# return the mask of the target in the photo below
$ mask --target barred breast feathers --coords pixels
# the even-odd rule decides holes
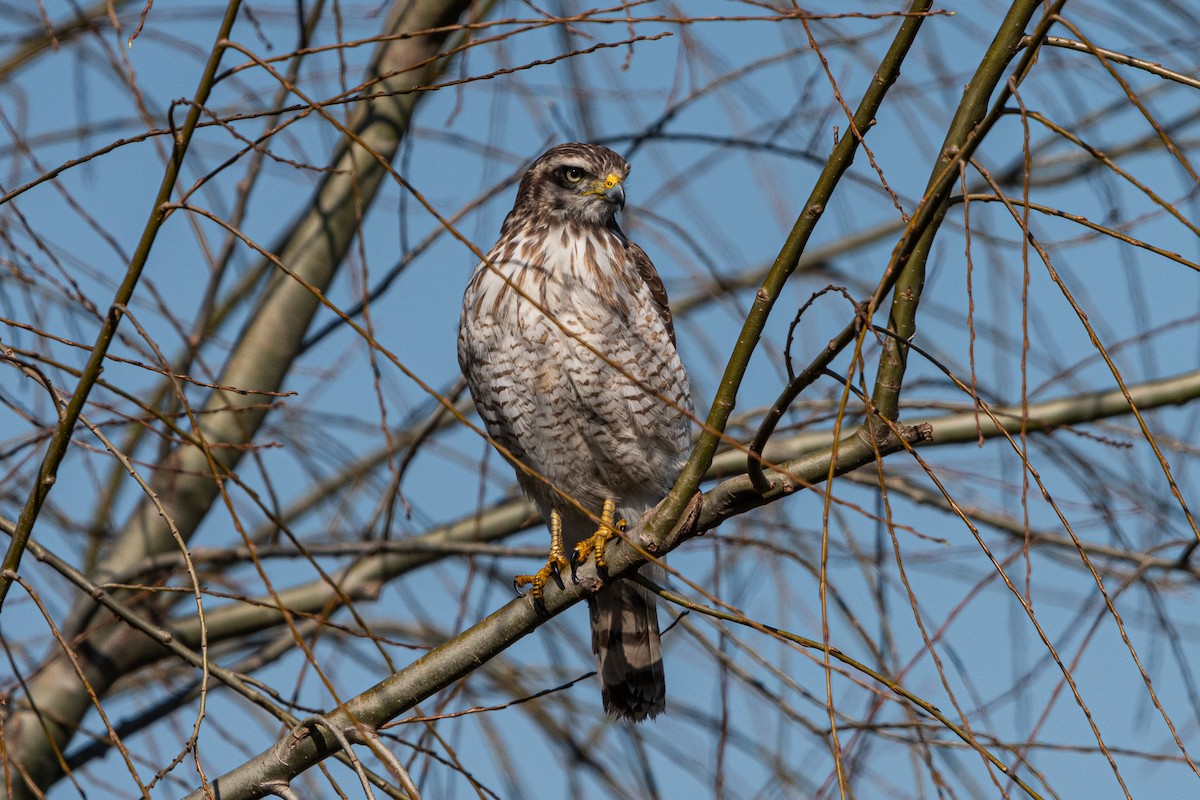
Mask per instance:
[[[629,299],[645,299],[653,305],[673,344],[674,334],[662,284],[645,254],[635,245],[626,246],[611,230],[592,227],[573,231],[562,225],[561,237],[553,227],[542,236],[519,230],[499,240],[476,269],[468,288],[465,310],[475,316],[498,316],[506,303],[517,307],[518,324],[530,314],[550,314],[563,325],[582,314],[591,318],[600,310],[631,323],[636,312],[626,304]]]

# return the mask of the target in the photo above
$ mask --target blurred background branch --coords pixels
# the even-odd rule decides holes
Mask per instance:
[[[284,795],[366,796],[365,781],[393,797],[785,797],[1182,796],[1199,781],[1193,755],[1200,729],[1194,520],[1200,335],[1195,163],[1200,108],[1191,35],[1200,19],[1186,4],[1166,2],[1129,11],[1100,0],[776,4],[649,0],[610,4],[408,0],[394,3],[71,4],[3,5],[0,76],[0,533],[32,533],[0,619],[0,759],[5,797],[175,797]],[[675,521],[699,486],[698,528],[675,531],[663,615],[669,710],[650,727],[613,725],[600,709],[582,611],[565,611],[591,584],[549,593],[550,616],[511,596],[511,579],[542,557],[543,525],[476,428],[454,358],[454,334],[465,278],[499,227],[526,164],[549,145],[573,139],[607,144],[633,163],[622,228],[649,252],[665,279],[701,417],[717,406],[692,469],[656,524]],[[63,458],[40,512],[20,519],[47,452]],[[148,205],[154,205],[158,234],[141,249]],[[141,259],[141,277],[122,291],[122,276]],[[643,557],[622,545],[614,570]],[[892,304],[888,329],[866,312]]]

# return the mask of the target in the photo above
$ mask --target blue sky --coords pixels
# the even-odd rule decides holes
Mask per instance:
[[[676,302],[705,291],[714,274],[738,275],[772,260],[846,119],[798,22],[638,22],[636,35],[671,35],[435,92],[423,99],[396,169],[447,217],[560,140],[594,139],[628,155],[633,166],[622,225],[650,253]],[[873,665],[872,644],[899,665],[917,660],[904,684],[948,713],[954,709],[908,606],[910,588],[927,635],[951,620],[936,649],[946,681],[974,727],[1016,744],[1034,736],[1033,763],[1060,797],[1124,796],[1038,636],[961,521],[894,496],[907,589],[896,569],[877,488],[837,483],[828,581],[848,614],[830,606],[831,643]],[[837,797],[828,747],[737,675],[743,669],[818,729],[827,725],[824,670],[810,657],[743,628],[724,635],[694,614],[666,637],[672,713],[636,735],[623,728],[602,729],[604,757],[631,757],[640,734],[660,797],[711,796],[720,748],[707,715],[729,715],[725,795],[737,797]],[[110,31],[67,43],[0,86],[4,121],[34,153],[0,145],[3,190],[162,120],[170,100],[191,95],[220,10],[156,6],[132,49]],[[34,288],[0,276],[0,315],[84,343],[95,337],[95,317],[66,308],[67,280],[103,309],[138,239],[161,174],[161,140],[121,146],[3,205],[7,262],[37,277]],[[1107,745],[1164,755],[1113,754],[1132,797],[1178,796],[1195,786],[1091,578],[1070,551],[1042,548],[1028,560],[1034,613],[1072,672]],[[288,379],[289,396],[258,439],[272,443],[238,469],[250,486],[288,502],[325,475],[380,445],[383,410],[391,424],[428,407],[427,395],[384,361],[376,384],[368,346],[343,327],[306,352]],[[1066,221],[1034,215],[1033,226],[1129,383],[1186,372],[1197,364],[1196,272]],[[1176,556],[1191,533],[1131,418],[1030,439],[1030,458],[1078,534],[1099,543]],[[812,565],[821,537],[821,498],[811,491],[746,516],[673,554],[671,566],[755,619],[820,639],[821,609]],[[956,102],[1007,3],[965,1],[930,19],[866,142],[901,206],[911,215]],[[1121,148],[1155,133],[1109,75],[1085,54],[1047,50],[1020,92],[1026,107],[1067,125],[1193,219],[1195,181],[1153,140],[1126,154]],[[376,338],[428,384],[444,388],[457,378],[454,348],[459,299],[475,259],[464,245],[442,235],[370,307]],[[992,404],[1020,402],[1023,269],[1020,236],[1001,204],[970,204],[975,371],[981,392]],[[1190,749],[1199,721],[1189,698],[1192,582],[1122,588],[1123,571],[1102,573],[1157,694]],[[417,456],[401,487],[413,513],[398,518],[389,536],[410,536],[494,502],[512,490],[509,467],[461,425],[438,436]],[[461,629],[509,599],[506,578],[533,562],[506,559],[449,560],[391,586],[365,611],[376,627],[404,640],[419,625]],[[555,746],[528,715],[512,710],[441,724],[469,770],[505,798],[536,787],[597,797],[606,790],[594,773],[538,765]],[[1116,385],[1068,304],[1029,250],[1027,385],[1032,403]],[[222,241],[215,224],[177,214],[161,233],[131,311],[166,353],[176,352],[210,275],[203,250]],[[752,421],[785,380],[783,348],[795,309],[830,283],[862,298],[879,279],[896,234],[836,256],[827,269],[794,277],[772,318],[738,400]],[[1062,533],[1062,526],[1003,441],[928,450],[924,454],[961,504],[1022,519],[1025,490],[1031,530]],[[1196,261],[1196,234],[1107,170],[1032,186],[1030,196]],[[323,166],[337,137],[328,124],[309,118],[277,138],[242,228],[251,239],[270,248],[305,204]],[[952,210],[933,250],[916,341],[962,377],[969,375],[967,264],[962,209]],[[363,222],[361,239],[328,296],[345,309],[438,225],[401,187],[388,181]],[[833,678],[833,692],[863,797],[937,797],[927,772],[885,733],[855,739],[852,720],[867,713],[880,687]],[[1194,73],[1182,9],[1151,7],[1135,18],[1105,2],[1070,2],[1067,15],[1099,43]],[[711,398],[752,293],[741,291],[680,316],[679,340],[701,410]],[[445,77],[478,75],[630,36],[624,23],[527,32],[473,49]],[[812,24],[837,85],[852,108],[895,29],[896,19],[844,18]],[[512,647],[505,661],[530,670],[532,691],[562,683],[590,669],[584,611],[576,609]],[[867,158],[859,156],[818,226],[810,251],[900,218]],[[218,775],[274,741],[279,732],[232,699],[214,695],[200,747],[206,771]],[[298,532],[313,541],[367,536],[388,480],[383,470],[298,522]],[[110,465],[107,456],[81,447],[69,457],[52,496],[55,511],[76,524],[88,520]],[[1195,136],[1195,91],[1126,69],[1120,73],[1185,150]],[[375,649],[359,640],[317,650],[342,696],[359,692],[387,673]],[[1149,415],[1193,507],[1195,412],[1182,408]],[[268,56],[292,49],[292,4],[254,4],[234,38]],[[961,409],[968,400],[915,355],[907,379],[908,420]],[[300,78],[305,90],[325,98],[358,81],[369,47],[311,58]],[[803,317],[792,354],[803,365],[848,320],[846,300],[831,292]],[[932,758],[960,797],[999,796],[976,754],[942,746]],[[4,628],[28,670],[47,648],[46,629],[30,603],[9,601]],[[211,105],[226,112],[262,109],[276,89],[260,71],[248,70],[218,86]],[[323,709],[334,701],[297,654],[258,676]],[[1016,114],[1000,122],[977,160],[996,175],[1020,164],[1024,127]],[[486,251],[515,191],[507,185],[459,222],[459,230]],[[213,127],[199,133],[183,170],[187,186],[240,146]],[[343,6],[340,36],[330,15],[318,29],[317,43],[370,37],[381,25],[372,5]],[[595,725],[596,687],[586,680],[545,709],[560,724]],[[840,386],[829,380],[807,392],[785,423],[823,429]],[[195,195],[198,204],[228,217],[243,173],[236,164]],[[78,598],[43,565],[22,566],[60,619]],[[1,341],[82,365],[86,354],[7,325]],[[212,380],[241,325],[238,317],[209,341],[195,377]],[[36,537],[72,560],[82,559],[82,537],[51,516]],[[92,767],[98,796],[128,796],[132,785],[117,759]],[[1075,169],[1080,150],[1061,140],[1040,154],[1035,178]],[[54,413],[42,396],[7,372],[4,391],[43,420]],[[211,514],[194,541],[208,547],[237,541],[228,514]],[[761,6],[718,1],[687,3],[689,15],[763,15]],[[450,709],[509,699],[482,674]],[[113,364],[104,375],[141,393],[157,383],[143,368]],[[316,577],[312,567],[291,560],[271,564],[273,581],[290,586]],[[465,796],[467,783],[434,767],[426,796]],[[0,440],[18,442],[31,426],[8,407],[0,410]],[[167,690],[155,681],[146,692],[112,700],[118,718]],[[196,778],[187,761],[155,796],[178,797]],[[118,79],[122,58],[136,74],[147,121]],[[1013,540],[984,524],[981,534],[1002,560],[1016,552]],[[517,779],[494,757],[493,724],[510,743]],[[140,495],[131,483],[107,520],[116,529]],[[896,475],[923,484],[920,467],[902,456],[887,461]],[[147,360],[131,326],[114,352]],[[527,4],[501,3],[494,17],[537,17]],[[1018,554],[1005,568],[1023,592],[1026,566]],[[145,751],[159,767],[178,749],[173,742]],[[234,505],[249,524],[263,517],[240,493]],[[25,447],[2,463],[6,472],[41,453]],[[5,492],[0,513],[14,519],[21,491]],[[236,276],[256,262],[242,247],[230,262]],[[680,9],[654,2],[633,13],[672,16]],[[538,526],[515,542],[541,548],[546,533]],[[263,590],[248,570],[235,586],[253,596]],[[862,2],[854,11],[889,12],[897,3]],[[908,719],[893,706],[882,717],[900,727]],[[850,7],[831,1],[808,10],[839,13]],[[111,423],[117,412],[98,406],[89,415]],[[50,19],[65,18],[66,4],[48,3]],[[262,124],[251,120],[236,130],[254,136]],[[704,642],[730,659],[726,672]],[[79,796],[65,781],[52,796]],[[771,765],[755,746],[783,755]],[[633,142],[661,119],[658,135]],[[182,742],[193,716],[179,715]],[[1031,121],[1032,142],[1049,138]],[[390,648],[401,665],[412,651]]]

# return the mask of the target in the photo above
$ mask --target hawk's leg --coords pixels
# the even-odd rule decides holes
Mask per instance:
[[[565,556],[563,542],[561,518],[557,510],[551,510],[549,525],[551,536],[551,546],[547,562],[538,572],[532,575],[519,575],[514,578],[514,588],[518,589],[525,585],[531,585],[530,594],[537,605],[542,605],[544,587],[552,577],[559,587],[563,589],[563,582],[560,574],[562,570],[571,566]]]
[[[626,529],[628,523],[623,519],[615,520],[616,504],[613,498],[605,498],[600,519],[600,524],[596,532],[590,537],[577,544],[572,553],[571,562],[573,580],[575,573],[575,568],[586,560],[589,555],[594,554],[597,571],[602,577],[606,575],[606,569],[605,552],[608,542]]]

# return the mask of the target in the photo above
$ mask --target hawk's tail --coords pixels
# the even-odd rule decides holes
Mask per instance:
[[[666,692],[660,636],[654,596],[650,591],[632,581],[618,580],[597,595],[589,599],[593,649],[596,656],[605,711],[611,716],[636,722],[656,716],[665,709]]]

